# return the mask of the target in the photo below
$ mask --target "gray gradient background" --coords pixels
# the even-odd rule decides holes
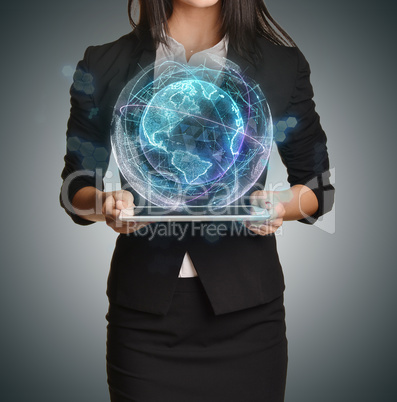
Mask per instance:
[[[270,0],[267,4],[272,14],[293,37],[310,62],[317,109],[327,135],[331,164],[335,168],[336,206],[323,228],[287,221],[277,241],[286,279],[286,303],[290,361],[286,402],[386,402],[395,400],[396,351],[395,298],[396,269],[395,256],[395,205],[396,103],[394,94],[396,86],[396,1],[376,1]],[[81,227],[73,224],[57,203],[65,145],[65,131],[69,110],[69,87],[72,80],[61,73],[65,65],[75,66],[88,45],[109,42],[129,31],[125,1],[97,0],[42,1],[19,1],[14,5],[1,5],[1,159],[2,217],[0,293],[1,297],[0,400],[8,402],[108,402],[105,364],[107,299],[105,293],[109,265],[116,235],[103,224]],[[269,183],[286,183],[284,168],[275,152],[272,157]]]

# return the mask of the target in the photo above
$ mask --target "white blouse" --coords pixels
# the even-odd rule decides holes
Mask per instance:
[[[216,68],[216,66],[212,66],[211,59],[207,59],[207,54],[211,53],[217,56],[226,58],[228,46],[228,38],[226,34],[223,39],[211,48],[192,54],[188,62],[184,46],[173,38],[167,35],[166,35],[171,48],[167,48],[164,44],[160,43],[156,51],[156,56],[154,74],[154,79],[156,79],[160,73],[158,61],[164,58],[193,66],[198,66],[202,64],[212,68]],[[179,277],[194,277],[198,275],[193,263],[188,253],[186,251],[179,273]]]

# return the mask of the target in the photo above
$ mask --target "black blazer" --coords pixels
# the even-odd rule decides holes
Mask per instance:
[[[241,226],[240,231],[226,223],[218,236],[205,230],[215,225],[207,223],[197,224],[183,223],[187,235],[150,236],[150,232],[144,230],[128,235],[118,235],[107,283],[107,294],[110,302],[147,312],[166,314],[170,306],[184,254],[188,250],[216,315],[231,312],[265,303],[281,295],[285,288],[283,275],[277,252],[275,235],[258,236]],[[78,63],[71,90],[71,109],[67,132],[67,149],[62,177],[63,183],[59,201],[76,224],[85,225],[94,223],[78,216],[67,207],[77,191],[85,186],[94,186],[103,190],[102,178],[107,168],[111,151],[110,140],[110,126],[113,109],[119,94],[129,80],[143,68],[155,61],[155,45],[149,32],[136,30],[111,43],[87,48],[83,59]],[[313,216],[300,220],[310,225],[332,208],[334,197],[334,188],[329,181],[329,165],[325,134],[321,127],[314,103],[308,63],[298,48],[275,45],[264,38],[258,38],[262,55],[259,62],[252,64],[238,55],[230,42],[227,58],[239,65],[245,73],[259,84],[268,101],[275,123],[294,117],[297,121],[296,126],[285,131],[286,137],[275,141],[283,162],[287,167],[289,185],[304,184],[313,189],[319,201],[319,209]],[[266,168],[258,182],[265,183],[267,172]],[[123,188],[128,187],[124,177],[120,176]],[[129,188],[136,198],[140,197],[134,190]]]

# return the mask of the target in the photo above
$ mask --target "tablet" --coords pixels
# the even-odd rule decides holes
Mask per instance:
[[[183,211],[171,210],[155,206],[135,207],[133,215],[126,211],[121,211],[119,218],[121,221],[132,222],[205,222],[228,221],[247,221],[262,222],[268,220],[270,217],[268,210],[256,206],[244,205],[234,205],[217,209],[211,209],[207,206],[201,206],[190,207]]]

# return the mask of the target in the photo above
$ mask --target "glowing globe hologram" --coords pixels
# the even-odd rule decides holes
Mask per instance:
[[[184,80],[171,84],[157,92],[147,106],[140,123],[140,141],[142,149],[152,167],[166,175],[168,170],[173,175],[169,178],[184,184],[200,184],[212,182],[223,175],[233,164],[244,139],[243,122],[239,109],[231,97],[225,92],[213,84],[205,81],[195,80]]]
[[[241,197],[253,186],[267,165],[273,140],[273,125],[269,107],[259,85],[242,74],[240,68],[229,60],[211,55],[211,65],[217,64],[219,68],[209,68],[203,65],[194,67],[165,59],[160,63],[159,76],[154,80],[154,63],[148,66],[130,81],[122,91],[114,108],[111,135],[112,147],[119,169],[131,187],[151,203],[159,206],[176,209],[190,206],[203,205],[224,207]]]

